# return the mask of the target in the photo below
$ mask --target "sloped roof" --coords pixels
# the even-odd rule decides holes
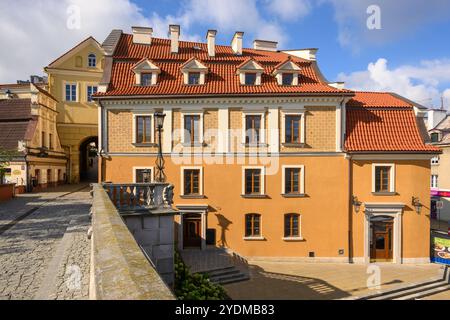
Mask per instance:
[[[346,119],[346,131],[345,150],[349,152],[410,152],[433,153],[439,153],[440,149],[430,145],[425,144],[422,138],[414,111],[412,106],[407,104],[390,93],[357,92],[351,103],[347,104]]]
[[[24,120],[28,120],[32,118],[31,111],[31,99],[2,99],[0,102],[0,121]]]
[[[217,45],[215,57],[209,57],[206,43],[200,43],[183,41],[179,41],[179,52],[175,54],[171,52],[169,39],[152,38],[152,45],[133,44],[131,34],[122,34],[113,56],[110,85],[106,93],[97,93],[96,96],[125,96],[192,95],[215,95],[288,94],[322,93],[327,94],[340,94],[344,93],[351,94],[350,90],[340,90],[328,85],[318,73],[314,62],[295,57],[290,58],[301,68],[298,86],[280,86],[271,74],[275,67],[288,59],[289,55],[285,53],[251,49],[244,48],[242,55],[234,55],[231,46],[223,46]],[[136,86],[134,74],[131,69],[134,64],[143,58],[147,58],[157,63],[161,70],[157,85],[145,87]],[[184,63],[194,57],[202,62],[209,70],[205,80],[205,85],[198,86],[184,85],[183,76],[179,71]],[[253,59],[264,68],[261,85],[255,86],[249,86],[241,85],[236,70],[238,66],[249,59]]]

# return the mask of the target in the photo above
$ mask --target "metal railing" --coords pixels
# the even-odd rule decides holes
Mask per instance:
[[[173,192],[174,186],[168,183],[138,183],[126,184],[102,183],[103,188],[105,189],[114,205],[121,211],[132,210],[152,210],[166,208],[171,208],[173,203]]]

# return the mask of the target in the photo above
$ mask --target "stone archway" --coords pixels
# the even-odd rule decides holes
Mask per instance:
[[[89,137],[82,141],[79,148],[79,165],[80,181],[93,182],[98,182],[98,158],[97,154],[98,150],[98,137],[94,136],[93,137]]]

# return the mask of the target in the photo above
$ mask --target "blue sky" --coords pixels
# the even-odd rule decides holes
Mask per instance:
[[[450,44],[448,40],[450,31],[450,1],[439,0],[244,0],[37,0],[32,2],[24,0],[0,0],[9,10],[0,11],[0,42],[5,45],[0,55],[0,82],[12,82],[33,73],[42,74],[42,67],[69,48],[89,35],[93,35],[101,42],[112,28],[120,28],[129,33],[131,25],[145,25],[154,27],[156,36],[166,37],[169,23],[181,24],[182,38],[189,40],[204,41],[206,30],[211,28],[218,29],[218,44],[229,44],[234,31],[245,31],[244,40],[246,46],[251,46],[254,38],[279,41],[279,49],[319,47],[318,60],[321,70],[330,81],[344,80],[347,87],[362,90],[394,91],[427,106],[437,106],[440,102],[440,97],[444,95],[446,105],[450,105]],[[367,29],[367,20],[373,14],[366,11],[371,4],[379,8],[381,29],[371,30]],[[80,24],[77,28],[67,28],[68,10],[74,6],[78,8]]]

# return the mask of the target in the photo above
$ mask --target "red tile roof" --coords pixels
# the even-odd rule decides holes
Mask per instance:
[[[292,56],[292,61],[298,64],[301,69],[299,81],[300,86],[280,86],[271,74],[275,67],[281,63],[286,61],[289,55],[285,53],[250,49],[244,49],[241,56],[234,55],[230,46],[216,46],[216,57],[209,57],[206,43],[179,41],[179,54],[170,53],[170,40],[166,39],[152,38],[152,45],[133,44],[131,35],[123,34],[114,53],[110,84],[106,93],[98,93],[97,96],[148,95],[199,95],[282,94],[329,93],[333,94],[352,93],[348,90],[340,90],[328,85],[317,72],[313,62]],[[144,87],[135,85],[135,78],[132,68],[134,64],[143,58],[148,58],[155,62],[161,69],[157,85]],[[265,72],[262,76],[262,84],[257,86],[240,85],[239,77],[236,73],[236,68],[251,57],[265,68]],[[206,77],[206,84],[194,86],[184,84],[181,68],[184,63],[194,57],[196,58],[208,67],[209,71]]]
[[[411,105],[398,98],[394,95],[387,93],[361,92],[357,92],[351,103],[347,104],[346,119],[346,133],[345,150],[349,152],[412,152],[439,153],[440,149],[424,143],[421,136],[414,111]]]

